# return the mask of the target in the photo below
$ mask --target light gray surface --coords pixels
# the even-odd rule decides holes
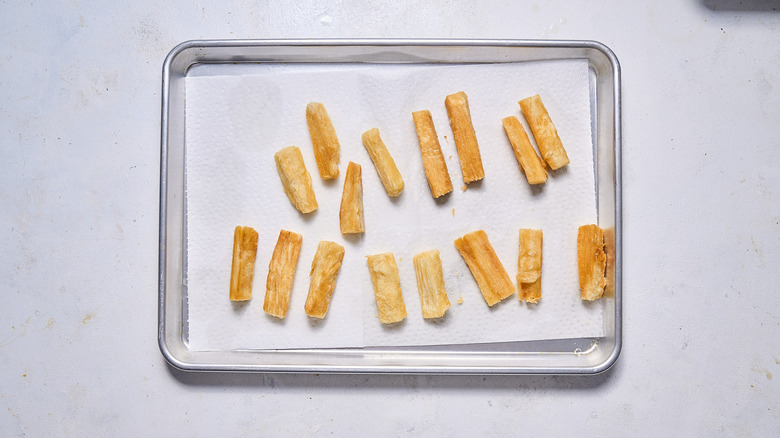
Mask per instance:
[[[780,91],[778,85],[780,4],[775,1],[657,1],[645,5],[614,1],[582,5],[565,2],[462,5],[456,2],[401,2],[389,9],[363,1],[299,6],[236,3],[148,2],[112,7],[101,2],[3,3],[0,7],[0,334],[0,435],[89,435],[102,434],[253,435],[286,432],[323,436],[374,433],[381,435],[514,434],[543,432],[624,435],[628,430],[647,434],[768,436],[780,428],[780,390],[772,375],[780,375],[780,276],[776,267],[780,254]],[[182,374],[167,367],[156,346],[156,276],[160,69],[164,56],[176,43],[193,38],[272,38],[277,37],[430,37],[595,39],[616,52],[623,70],[624,162],[624,350],[613,370],[595,377],[440,377]]]

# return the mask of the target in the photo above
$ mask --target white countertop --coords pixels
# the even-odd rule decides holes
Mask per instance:
[[[5,2],[0,5],[0,367],[0,436],[190,435],[358,435],[397,436],[575,434],[624,436],[626,432],[688,436],[769,436],[780,427],[780,155],[780,1],[693,0],[687,1],[576,3],[558,1],[530,3],[393,2],[394,7],[381,7],[378,2],[334,2],[294,6],[236,2],[141,2],[113,8],[102,2]],[[613,369],[593,377],[268,375],[188,374],[168,367],[157,346],[157,260],[161,65],[168,51],[183,40],[209,38],[287,38],[352,37],[575,39],[597,40],[612,48],[621,62],[623,83],[624,331],[622,354]]]

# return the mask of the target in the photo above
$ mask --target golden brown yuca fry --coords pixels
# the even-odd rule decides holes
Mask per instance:
[[[542,230],[524,229],[520,229],[519,238],[519,251],[517,280],[519,289],[519,300],[537,304],[541,297],[541,274],[542,260],[543,234]]]
[[[374,290],[380,321],[386,324],[403,321],[407,314],[401,290],[400,279],[396,262],[392,253],[383,253],[381,254],[367,256],[367,262]]]
[[[519,288],[519,298],[521,301],[525,301],[529,303],[537,303],[541,298],[541,276],[535,282],[531,283],[520,283]]]
[[[435,199],[443,195],[451,192],[453,188],[445,161],[441,149],[433,122],[431,114],[429,110],[416,111],[412,113],[422,157],[422,161],[431,192]]]
[[[615,227],[611,227],[604,229],[604,235],[606,262],[605,280],[606,284],[604,296],[614,296],[615,288],[615,265],[616,257],[615,250],[616,252],[615,243]]]
[[[388,195],[392,197],[398,196],[402,191],[404,187],[404,183],[401,175],[397,168],[393,159],[382,140],[378,128],[373,128],[362,134],[362,141],[376,169],[382,183]]]
[[[534,185],[546,182],[547,178],[547,172],[544,164],[535,151],[520,121],[515,116],[510,116],[503,119],[502,122],[507,136],[511,144],[516,158],[527,179],[528,183]]]
[[[451,305],[446,292],[443,277],[442,265],[439,250],[430,250],[413,256],[413,261],[422,310],[423,318],[428,319],[443,317]]]
[[[459,252],[466,262],[488,305],[492,306],[511,295],[516,289],[507,272],[501,263],[488,239],[487,235],[482,229],[467,234],[455,240],[455,245]]]
[[[334,242],[326,241],[320,241],[313,260],[310,276],[310,285],[309,290],[305,304],[305,311],[308,316],[322,319],[326,315],[332,295],[334,291],[339,271],[341,266],[345,251],[344,247]]]
[[[284,319],[288,309],[294,277],[302,243],[302,235],[286,230],[281,230],[269,265],[263,309],[267,314]]]
[[[556,129],[539,95],[534,95],[518,102],[524,115],[530,126],[542,156],[542,157],[553,170],[560,168],[569,164],[569,160]]]
[[[340,228],[342,234],[348,234],[363,233],[365,230],[364,222],[363,205],[362,173],[361,166],[353,162],[349,162],[344,182],[343,191],[340,207]]]
[[[460,163],[464,182],[467,184],[484,178],[484,171],[474,128],[472,122],[466,93],[462,91],[445,97],[445,105],[447,110]]]
[[[231,274],[229,299],[232,301],[245,301],[251,299],[252,284],[258,240],[258,234],[252,227],[236,226],[234,233],[234,241]]]
[[[321,178],[325,180],[334,179],[338,177],[339,173],[338,165],[340,157],[340,145],[336,133],[329,116],[323,104],[316,102],[312,102],[307,105],[306,111],[306,115],[309,131],[313,146],[316,161]]]
[[[606,283],[605,275],[606,261],[606,256],[604,250],[604,234],[602,229],[596,225],[581,225],[578,230],[577,244],[579,281],[580,285],[582,299],[590,301],[600,298],[603,294]]]
[[[311,177],[305,166],[302,154],[299,148],[295,146],[289,146],[277,152],[274,156],[278,173],[284,188],[285,193],[292,204],[302,213],[308,213],[316,210],[318,206],[312,186]]]

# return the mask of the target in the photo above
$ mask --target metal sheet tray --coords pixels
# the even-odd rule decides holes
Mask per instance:
[[[622,305],[621,262],[621,149],[620,68],[616,56],[603,44],[591,41],[487,40],[400,40],[220,40],[184,42],[173,49],[164,61],[162,81],[162,109],[159,254],[159,314],[158,341],[162,353],[170,364],[183,370],[212,371],[370,373],[523,374],[594,374],[606,370],[617,360],[621,347]],[[589,63],[598,217],[600,227],[614,231],[614,242],[608,248],[614,269],[608,269],[609,282],[615,289],[602,299],[605,336],[597,339],[588,338],[449,346],[419,347],[212,351],[190,351],[187,344],[186,235],[185,214],[185,79],[191,66],[201,64],[272,63],[281,65],[289,63],[402,63],[417,64],[510,63],[573,58],[587,59]]]

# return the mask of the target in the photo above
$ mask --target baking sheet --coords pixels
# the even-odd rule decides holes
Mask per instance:
[[[596,221],[589,86],[586,59],[493,65],[428,66],[392,65],[335,65],[255,66],[251,75],[197,76],[186,78],[187,262],[189,349],[204,350],[453,344],[603,336],[601,306],[580,302],[576,281],[576,227]],[[520,304],[516,295],[489,309],[451,241],[467,232],[484,228],[511,277],[517,273],[517,230],[523,226],[545,229],[542,302],[537,305]],[[565,170],[554,173],[542,189],[530,189],[519,169],[499,121],[507,115],[520,115],[516,100],[537,93],[541,94],[573,161]],[[302,233],[304,240],[287,320],[279,321],[262,313],[262,299],[268,262],[280,228]],[[468,93],[486,173],[485,180],[462,192],[460,170],[443,102],[445,95],[462,90]],[[327,318],[318,322],[302,313],[308,286],[308,271],[318,240],[333,240],[347,247],[345,259]],[[390,328],[379,323],[364,255],[393,251],[398,262],[409,318]],[[431,109],[456,191],[440,203],[432,200],[423,172],[410,112]],[[342,143],[342,175],[335,184],[326,184],[318,177],[304,116],[305,104],[312,100],[325,102]],[[432,322],[422,320],[411,261],[413,254],[435,247],[441,251],[448,293],[453,306],[442,321]],[[273,152],[291,144],[300,146],[313,179],[320,209],[310,217],[299,215],[284,195],[273,162]],[[251,225],[261,232],[252,302],[236,305],[227,300],[233,228],[236,224]],[[349,159],[362,165],[367,232],[361,239],[343,238],[338,230],[338,209],[344,170]],[[403,174],[406,187],[399,200],[389,200],[360,141],[361,132],[377,126]]]

